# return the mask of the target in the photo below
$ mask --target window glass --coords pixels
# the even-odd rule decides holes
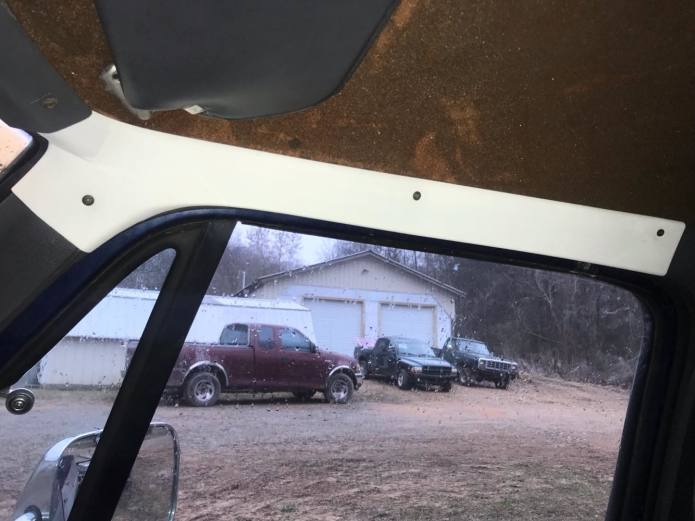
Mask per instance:
[[[455,339],[455,341],[457,348],[462,348],[465,350],[475,353],[483,355],[490,355],[489,351],[485,345],[479,342],[475,342],[467,339]]]
[[[425,356],[433,356],[431,349],[427,343],[416,339],[400,338],[395,338],[394,340],[396,348],[399,354],[406,356],[408,355]]]
[[[310,341],[305,336],[293,329],[286,329],[281,330],[280,337],[281,344],[283,349],[287,350],[310,351],[311,345]]]
[[[24,415],[10,415],[2,404],[0,411],[0,431],[3,441],[0,445],[0,458],[2,465],[0,476],[0,519],[14,519],[24,512],[15,512],[26,484],[47,451],[60,441],[103,428],[131,357],[136,348],[174,257],[174,250],[167,250],[153,257],[125,278],[74,327],[67,335],[11,388],[28,388],[35,397],[34,408]],[[67,488],[73,479],[78,483],[96,444],[94,438],[88,438],[65,453],[80,463],[65,476]]]
[[[248,326],[241,324],[234,324],[225,327],[222,333],[220,342],[224,345],[239,346],[248,346],[249,340]]]
[[[546,520],[603,518],[606,507],[632,381],[639,354],[651,337],[650,318],[635,295],[615,286],[578,276],[408,250],[348,242],[243,225],[237,226],[188,336],[155,420],[168,422],[177,430],[182,452],[177,520],[238,518],[248,520],[333,519],[362,520],[481,519]],[[230,349],[218,344],[223,329],[230,324],[247,324],[256,349]],[[296,347],[309,350],[309,341],[319,347],[310,355],[294,356]],[[275,330],[284,349],[268,349]],[[392,357],[381,350],[390,343],[399,348]],[[364,381],[351,380],[350,372],[367,374]],[[378,354],[379,364],[365,363]]]
[[[266,349],[272,349],[273,345],[273,331],[272,327],[268,326],[260,326],[258,330],[258,341],[259,347]]]

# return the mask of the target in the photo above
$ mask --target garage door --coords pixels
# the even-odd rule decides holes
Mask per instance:
[[[433,306],[415,306],[392,304],[382,304],[380,311],[380,331],[382,336],[402,336],[414,338],[422,340],[434,345],[433,340],[435,314]]]
[[[319,346],[341,353],[352,356],[358,340],[362,335],[362,303],[353,301],[329,300],[322,299],[306,298],[302,304],[311,310],[314,324],[314,328]]]

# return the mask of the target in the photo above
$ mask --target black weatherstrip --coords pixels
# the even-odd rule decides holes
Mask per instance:
[[[215,221],[207,224],[186,235],[186,244],[178,249],[176,258],[145,328],[109,417],[70,515],[68,521],[109,521],[112,517],[141,445],[182,345],[219,263],[235,224],[233,221]]]
[[[0,118],[11,126],[34,132],[54,132],[78,122],[89,116],[91,111],[52,67],[21,27],[10,11],[6,3],[0,0]]]

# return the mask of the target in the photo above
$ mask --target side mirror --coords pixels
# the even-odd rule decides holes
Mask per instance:
[[[310,346],[310,352],[312,353],[316,353],[318,352],[318,348],[315,344],[311,343]]]
[[[166,424],[153,422],[149,429],[122,494],[113,519],[135,521],[173,521],[177,503],[179,463],[180,451],[175,429]],[[67,520],[102,431],[96,431],[63,440],[47,451],[27,483],[17,503],[13,519],[17,521],[63,521]]]

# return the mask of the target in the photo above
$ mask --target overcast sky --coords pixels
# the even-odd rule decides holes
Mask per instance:
[[[336,241],[332,239],[308,235],[302,235],[302,247],[299,256],[304,264],[314,264],[326,260],[326,254],[331,246]]]

